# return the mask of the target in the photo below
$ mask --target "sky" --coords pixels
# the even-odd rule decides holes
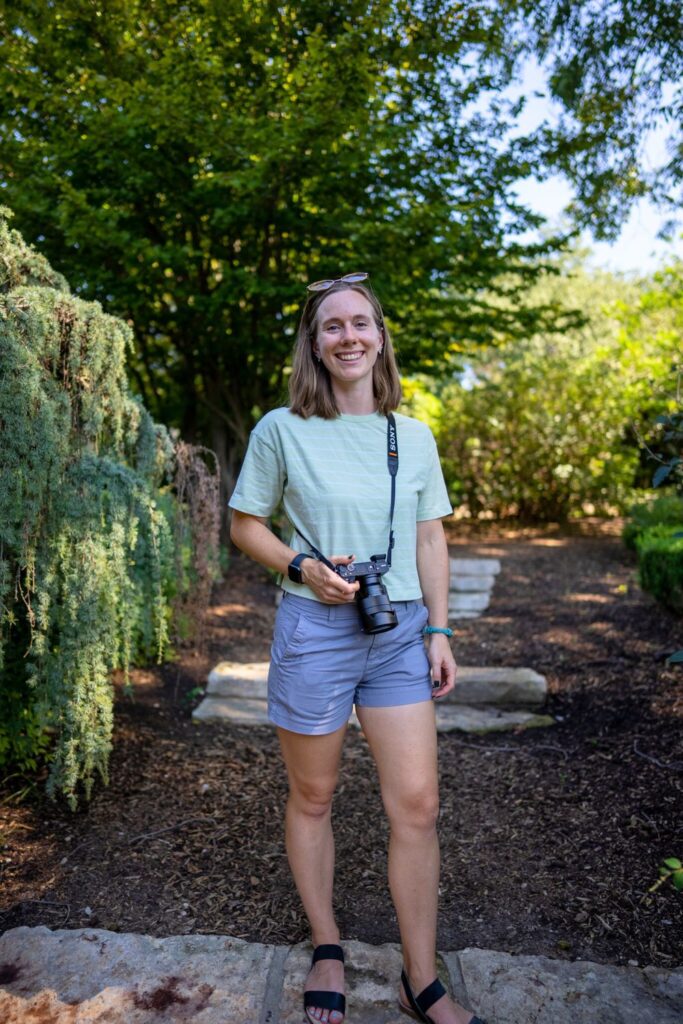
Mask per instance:
[[[666,264],[668,256],[683,258],[683,237],[679,236],[671,242],[664,242],[656,236],[667,217],[650,202],[642,198],[633,208],[619,238],[613,243],[595,242],[588,233],[583,236],[582,243],[592,250],[591,262],[593,266],[625,274],[648,274]],[[545,216],[551,228],[562,225],[563,212],[572,195],[571,187],[563,177],[555,176],[543,182],[530,178],[517,186],[517,192],[526,205]],[[542,97],[530,96],[527,106],[520,116],[517,126],[520,132],[530,131],[545,119],[552,123],[556,122],[559,106],[546,95]],[[529,61],[524,69],[519,90],[528,93],[545,91],[545,78],[542,68],[534,61]],[[664,153],[664,131],[650,133],[644,144],[644,160],[651,166],[660,163]]]

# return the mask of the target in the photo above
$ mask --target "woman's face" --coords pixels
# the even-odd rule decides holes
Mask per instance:
[[[316,331],[313,343],[313,354],[319,357],[330,373],[333,384],[356,387],[361,380],[372,385],[372,369],[383,346],[382,334],[375,321],[371,304],[363,295],[350,289],[337,291],[326,297],[318,308],[316,319]]]

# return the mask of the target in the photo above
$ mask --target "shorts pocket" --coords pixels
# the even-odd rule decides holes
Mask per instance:
[[[305,614],[292,609],[282,602],[278,608],[271,650],[271,657],[273,661],[280,662],[296,654],[298,648],[310,631],[310,624]]]
[[[423,604],[418,606],[417,627],[421,635],[424,628],[428,623],[429,617],[429,611],[426,606]]]

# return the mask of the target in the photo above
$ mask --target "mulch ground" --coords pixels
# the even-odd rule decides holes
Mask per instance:
[[[473,946],[560,958],[673,966],[683,961],[683,898],[668,882],[649,895],[663,858],[683,855],[683,746],[683,669],[665,665],[666,654],[683,646],[683,623],[637,587],[634,557],[620,545],[617,523],[587,523],[571,528],[518,529],[453,526],[449,537],[452,555],[493,556],[503,563],[486,615],[459,623],[455,654],[461,664],[530,666],[546,675],[549,686],[548,711],[557,719],[554,728],[479,737],[450,734],[440,736],[442,877],[439,946],[447,950]],[[273,585],[261,569],[236,557],[211,609],[206,638],[199,652],[182,652],[175,663],[134,672],[134,697],[126,696],[117,680],[116,725],[109,786],[96,785],[91,801],[74,813],[43,796],[43,779],[7,779],[0,789],[0,931],[20,925],[78,928],[89,926],[157,935],[216,932],[274,944],[306,939],[306,927],[283,853],[282,818],[287,785],[272,730],[191,722],[207,673],[217,660],[266,660],[274,612]],[[376,943],[399,940],[386,884],[387,830],[371,759],[362,736],[350,731],[334,813],[337,854],[337,908],[343,936]]]

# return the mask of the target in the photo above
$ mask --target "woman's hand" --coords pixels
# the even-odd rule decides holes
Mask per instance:
[[[435,685],[431,695],[435,698],[441,698],[454,689],[457,670],[457,666],[450,646],[448,637],[444,634],[436,633],[430,635],[428,655],[432,671],[432,677]]]
[[[301,563],[302,580],[314,593],[319,601],[328,604],[338,604],[352,602],[359,587],[359,582],[349,583],[345,581],[317,559],[306,558]],[[355,556],[332,556],[328,559],[335,565],[348,565],[354,560]]]

